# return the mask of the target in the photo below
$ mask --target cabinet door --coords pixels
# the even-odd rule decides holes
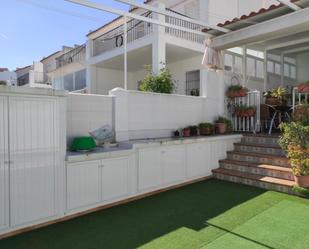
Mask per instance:
[[[145,149],[140,149],[139,152],[139,157],[138,178],[138,189],[141,191],[155,188],[161,185],[162,183],[162,168],[160,164],[160,150],[156,148],[149,148]]]
[[[118,158],[115,159],[102,160],[101,166],[101,200],[104,201],[111,200],[126,196],[128,193],[128,180],[129,162],[128,158]]]
[[[8,180],[8,160],[9,162],[8,153],[8,126],[7,97],[0,96],[0,230],[8,226],[8,218],[9,214],[8,209],[9,205],[8,200],[9,181]]]
[[[188,178],[193,178],[206,176],[208,172],[207,167],[207,163],[210,159],[208,158],[210,147],[203,143],[196,143],[194,144],[187,145],[187,174]]]
[[[100,201],[100,196],[99,191],[100,187],[99,182],[99,169],[100,161],[84,161],[86,162],[73,163],[67,164],[67,209],[70,210],[78,208],[92,205]]]
[[[60,168],[59,152],[60,148],[59,127],[59,113],[58,102],[52,98],[20,97],[9,97],[9,122],[10,132],[9,131],[10,140],[10,195],[11,225],[15,226],[48,218],[54,216],[56,212],[56,190],[56,171]]]
[[[179,182],[184,180],[185,178],[185,146],[179,145],[175,146],[164,147],[161,150],[161,163],[163,171],[163,184],[166,185]]]

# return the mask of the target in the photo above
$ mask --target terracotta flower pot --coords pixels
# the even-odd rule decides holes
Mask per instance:
[[[200,128],[200,135],[204,136],[211,135],[213,133],[213,129],[209,128]]]
[[[282,106],[284,104],[283,101],[277,98],[272,97],[268,97],[267,99],[266,97],[265,103],[269,105],[276,106]]]
[[[296,184],[300,187],[307,188],[309,188],[309,176],[294,176]]]
[[[182,130],[182,133],[183,137],[190,137],[190,129],[188,128],[186,128]]]
[[[226,133],[226,129],[227,127],[225,123],[216,123],[216,130],[218,134],[225,134]]]

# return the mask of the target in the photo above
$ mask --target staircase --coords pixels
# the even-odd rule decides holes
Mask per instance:
[[[234,150],[227,153],[227,159],[219,161],[220,168],[213,170],[214,177],[218,179],[250,185],[262,188],[288,193],[293,193],[292,189],[294,185],[294,177],[292,173],[292,170],[284,153],[278,144],[278,136],[256,135],[244,135],[240,143],[234,143]]]

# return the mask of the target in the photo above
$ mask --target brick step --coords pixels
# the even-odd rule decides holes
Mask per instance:
[[[233,182],[240,183],[257,187],[281,192],[288,193],[292,194],[293,193],[292,189],[295,183],[294,181],[275,178],[274,177],[264,176],[236,171],[219,168],[220,169],[217,169],[213,170],[213,174],[216,179],[218,179]]]
[[[261,164],[251,163],[241,161],[231,160],[221,160],[220,162],[219,160],[220,166],[220,168],[228,170],[238,171],[246,173],[254,174],[272,177],[289,180],[294,180],[294,177],[292,173],[292,169],[290,168],[265,164]]]
[[[244,134],[241,140],[242,143],[255,144],[259,144],[273,146],[278,146],[278,142],[279,136],[275,135],[275,136],[270,135],[258,134]]]
[[[235,151],[244,152],[257,153],[270,155],[281,156],[285,156],[285,154],[283,150],[278,146],[274,145],[259,144],[241,143],[234,143]]]
[[[230,151],[228,152],[227,153],[227,159],[229,160],[233,160],[261,164],[265,164],[277,166],[286,167],[290,167],[288,160],[285,156],[277,156],[264,154],[256,153],[244,152],[234,151]]]

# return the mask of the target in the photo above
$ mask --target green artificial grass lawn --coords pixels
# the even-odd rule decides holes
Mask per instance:
[[[120,249],[140,248],[145,249],[211,249],[216,248],[220,249],[265,248],[299,248],[304,249],[309,248],[309,200],[275,192],[267,191],[243,185],[214,180],[208,180],[120,206],[90,214],[74,219],[0,241],[1,249]]]

